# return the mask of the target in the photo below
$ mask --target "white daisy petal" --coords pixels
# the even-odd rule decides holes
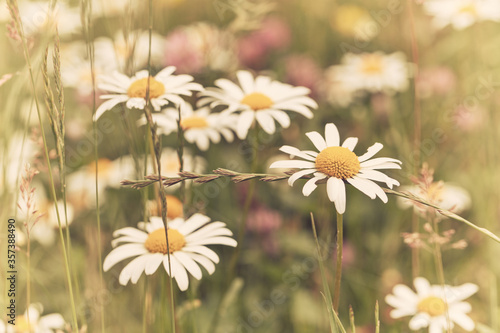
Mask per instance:
[[[194,260],[191,258],[190,254],[185,253],[181,251],[177,251],[173,253],[173,255],[186,269],[190,274],[198,280],[202,279],[202,274],[201,270]]]
[[[182,250],[186,252],[190,252],[197,253],[204,256],[208,258],[212,261],[216,263],[220,262],[219,261],[219,258],[217,254],[212,250],[207,247],[203,246],[197,246],[189,245],[185,247]]]
[[[315,166],[315,162],[296,160],[285,160],[283,161],[279,161],[273,162],[270,166],[270,168],[314,168]]]
[[[256,112],[255,111],[255,116],[259,124],[265,132],[269,134],[273,134],[274,133],[276,129],[275,125],[274,118],[269,115],[265,110],[261,110]]]
[[[333,123],[329,123],[325,125],[325,136],[327,147],[338,146],[340,145],[340,136],[337,128]]]
[[[327,182],[327,193],[330,200],[335,203],[336,210],[340,214],[344,214],[346,205],[346,196],[345,185],[343,181],[334,177],[330,177]]]
[[[186,221],[182,226],[178,228],[178,231],[184,235],[187,235],[193,231],[206,224],[210,222],[210,218],[201,214],[198,213],[193,215],[188,219]]]
[[[317,188],[316,182],[319,180],[317,177],[314,177],[307,181],[302,190],[303,195],[307,197],[308,196]]]
[[[147,262],[145,266],[145,273],[146,275],[150,275],[154,273],[158,268],[161,264],[164,256],[163,253],[155,253],[150,255]]]
[[[365,194],[372,199],[375,199],[376,197],[375,191],[373,187],[373,183],[368,181],[368,180],[358,177],[352,177],[354,178],[350,178],[346,179],[347,182],[352,185],[360,191]]]
[[[132,276],[137,277],[137,275],[141,275],[144,270],[149,255],[148,254],[137,257],[133,260],[127,264],[121,272],[119,276],[119,283],[122,285],[127,285]]]
[[[191,258],[205,268],[210,275],[214,273],[215,269],[215,266],[213,262],[207,258],[201,255],[194,253],[190,253]]]
[[[379,152],[383,147],[384,146],[380,143],[375,143],[375,144],[368,148],[366,153],[362,155],[358,158],[360,162],[363,162],[369,159]]]
[[[201,240],[194,241],[190,244],[195,245],[225,245],[235,247],[237,246],[237,242],[233,239],[228,237],[212,237]]]
[[[316,169],[305,169],[307,170],[302,170],[295,173],[291,176],[290,176],[288,180],[288,184],[291,186],[293,186],[294,182],[299,179],[303,176],[316,172]]]
[[[170,256],[171,262],[172,272],[174,272],[175,279],[178,286],[181,291],[183,291],[187,290],[189,283],[189,278],[187,272],[185,268],[179,261],[175,256]]]
[[[305,135],[309,138],[316,148],[320,152],[326,148],[327,148],[327,144],[323,137],[317,132],[309,132]]]
[[[251,127],[254,121],[255,117],[255,112],[253,111],[248,110],[241,113],[238,119],[238,121],[236,131],[237,135],[241,140],[245,139],[248,133],[249,128]]]
[[[117,263],[123,260],[131,257],[136,256],[142,255],[148,253],[148,251],[143,244],[135,244],[131,243],[133,244],[128,244],[122,245],[118,247],[111,251],[105,259],[103,265],[103,270],[106,271],[108,270]]]
[[[236,75],[245,94],[249,94],[253,92],[254,90],[254,80],[251,73],[250,72],[241,70],[242,71],[238,71]]]
[[[346,148],[352,151],[353,151],[358,142],[358,138],[353,137],[349,137],[343,142],[342,147]]]
[[[284,145],[286,146],[282,146],[279,150],[287,154],[290,154],[292,158],[296,156],[300,157],[309,161],[315,162],[316,158],[309,155],[305,153],[294,147]]]

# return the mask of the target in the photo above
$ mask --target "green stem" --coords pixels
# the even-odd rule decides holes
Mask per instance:
[[[439,228],[437,218],[434,217],[432,220],[433,226],[433,233],[436,238],[434,241],[434,251],[435,266],[438,277],[439,282],[444,291],[445,281],[443,265],[441,247],[438,241],[437,242],[437,237],[439,237]],[[449,314],[449,311],[446,311],[447,333],[452,333],[451,328],[451,322]],[[446,295],[444,295],[446,304],[447,302]]]
[[[339,302],[340,296],[340,292],[342,272],[343,247],[343,215],[337,212],[337,245],[336,250],[337,254],[336,263],[335,284],[334,287],[333,304],[334,310],[338,313]]]

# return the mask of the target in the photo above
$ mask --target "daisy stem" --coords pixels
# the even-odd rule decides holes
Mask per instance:
[[[17,0],[8,0],[7,2],[9,7],[14,14],[14,23],[21,39],[24,57],[26,61],[30,78],[30,82],[31,88],[35,102],[40,129],[44,146],[44,156],[47,164],[49,177],[51,188],[51,193],[56,212],[63,254],[65,265],[65,269],[73,318],[73,330],[77,332],[79,331],[76,312],[71,275],[66,245],[62,231],[61,219],[57,205],[57,198],[52,171],[50,158],[49,156],[47,142],[42,120],[38,98],[36,92],[36,86],[31,61],[25,35],[24,35],[22,22],[19,16],[19,9]]]
[[[149,303],[151,295],[150,294],[148,279],[145,279],[144,286],[144,297],[143,312],[143,316],[142,321],[143,319],[142,331],[143,333],[147,333],[147,319],[148,319],[147,315],[149,311]]]
[[[336,262],[336,268],[335,279],[333,301],[333,305],[334,309],[338,314],[341,281],[342,273],[343,246],[343,214],[339,214],[337,211],[337,244],[336,251],[337,255]]]
[[[410,25],[411,39],[412,59],[415,66],[415,74],[413,80],[414,96],[414,131],[413,152],[415,155],[415,161],[417,161],[414,166],[414,174],[418,174],[418,169],[420,165],[421,127],[421,115],[420,98],[417,84],[419,72],[419,59],[418,44],[416,39],[415,24],[412,1],[409,1],[408,6],[408,10]],[[411,249],[412,255],[412,273],[414,278],[420,275],[419,272],[420,268],[419,247],[415,247]],[[413,212],[412,219],[412,233],[419,233],[419,219],[415,211]]]
[[[156,131],[156,126],[153,122],[152,115],[153,109],[150,103],[150,92],[151,70],[151,56],[152,42],[153,20],[153,1],[149,0],[149,10],[148,14],[149,18],[149,24],[148,31],[149,35],[148,48],[148,59],[147,63],[148,71],[148,77],[146,91],[146,105],[144,109],[145,115],[149,125],[151,133],[151,137],[153,142],[153,148],[155,155],[159,179],[161,179],[161,144]],[[161,215],[164,226],[167,249],[168,267],[170,292],[171,314],[171,332],[174,333],[176,332],[174,295],[173,282],[173,275],[171,262],[170,247],[168,236],[167,213],[167,205],[165,188],[160,182],[159,191],[159,195],[161,199]]]

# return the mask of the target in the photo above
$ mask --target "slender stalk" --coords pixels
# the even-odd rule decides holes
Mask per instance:
[[[432,220],[433,228],[433,232],[436,238],[434,242],[434,247],[433,252],[436,270],[438,277],[439,282],[444,291],[445,282],[444,271],[442,257],[441,247],[437,239],[439,235],[439,228],[437,218],[433,217]],[[447,324],[447,333],[452,333],[451,328],[451,322],[449,314],[448,307],[447,307],[445,312]],[[445,302],[447,303],[446,295],[444,292]]]
[[[337,254],[336,263],[336,268],[334,290],[333,301],[333,305],[334,311],[338,313],[339,302],[340,296],[340,291],[342,272],[343,247],[343,215],[337,212],[337,245],[336,250]]]
[[[414,161],[416,161],[414,167],[414,174],[418,174],[418,170],[420,166],[420,161],[421,157],[420,151],[422,130],[421,127],[421,113],[420,98],[417,84],[419,72],[419,57],[418,44],[416,38],[415,27],[415,23],[413,11],[413,1],[409,0],[408,3],[408,13],[410,24],[411,39],[412,58],[415,70],[413,83],[414,93],[414,130],[413,151]],[[411,249],[412,255],[412,274],[414,278],[420,275],[420,250],[417,246]],[[412,221],[412,233],[419,233],[419,219],[415,211],[413,212]]]
[[[151,293],[149,288],[148,279],[145,279],[144,286],[144,297],[143,312],[143,316],[142,321],[143,319],[142,331],[143,333],[147,333],[147,325],[149,308],[149,304],[151,296]]]
[[[17,0],[8,0],[8,4],[14,13],[14,23],[21,38],[24,56],[27,64],[30,78],[30,83],[37,111],[42,138],[44,145],[44,153],[48,169],[50,184],[50,189],[56,212],[63,254],[65,265],[66,276],[68,285],[71,307],[73,318],[73,330],[79,331],[76,312],[76,308],[74,299],[72,282],[66,246],[63,234],[62,232],[61,219],[57,205],[57,199],[51,165],[47,146],[47,142],[42,120],[38,98],[36,92],[36,88],[32,65],[23,29],[22,22],[18,16],[19,10]]]
[[[94,44],[92,38],[93,31],[91,26],[92,6],[92,2],[88,0],[82,0],[82,20],[87,49],[87,55],[89,59],[92,89],[92,118],[93,120],[96,110],[96,89]],[[104,284],[102,264],[102,253],[101,230],[99,195],[99,177],[98,162],[99,158],[98,152],[97,121],[92,121],[93,125],[94,150],[95,170],[95,187],[96,209],[96,216],[97,228],[96,232],[98,259],[98,269],[99,273],[100,289],[104,290]],[[105,333],[105,315],[103,302],[100,302],[100,310],[101,332]]]
[[[31,299],[31,276],[30,267],[31,243],[30,234],[28,228],[28,224],[27,227],[27,258],[27,289],[26,294],[27,292],[26,299],[27,303],[26,305],[26,309],[28,309],[31,302],[30,297]],[[26,315],[27,321],[31,332],[31,326],[29,314],[29,311],[26,311]],[[28,212],[27,221],[29,221],[29,214]]]
[[[146,106],[144,109],[145,115],[151,130],[151,135],[154,145],[153,149],[155,154],[159,177],[161,178],[161,144],[156,131],[156,127],[152,119],[152,108],[150,104],[150,90],[151,68],[151,55],[152,41],[153,19],[153,1],[149,0],[149,26],[148,30],[149,34],[148,65],[148,79],[146,93]],[[170,253],[170,248],[168,236],[167,213],[167,206],[166,195],[164,186],[160,186],[159,191],[159,195],[161,199],[161,213],[165,231],[166,242],[167,248],[169,281],[170,291],[171,315],[171,332],[176,333],[175,314],[175,308],[173,283]]]

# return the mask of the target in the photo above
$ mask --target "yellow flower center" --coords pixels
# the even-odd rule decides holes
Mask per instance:
[[[252,110],[257,111],[262,109],[266,109],[272,106],[273,102],[269,97],[264,94],[258,92],[254,92],[245,96],[244,97],[240,102],[249,106]]]
[[[155,230],[149,234],[144,244],[147,250],[152,253],[160,253],[167,254],[168,252],[172,253],[180,250],[185,246],[186,242],[184,236],[178,231],[174,229],[168,229],[168,233],[169,251],[167,249],[167,245],[164,228]]]
[[[363,55],[361,66],[361,71],[366,74],[371,75],[379,74],[382,73],[383,69],[382,57],[380,55],[376,54],[365,54],[367,55]]]
[[[419,312],[424,312],[428,314],[432,317],[443,315],[446,311],[447,310],[447,306],[443,299],[434,296],[430,296],[428,297],[423,299],[418,303],[417,308]]]
[[[183,203],[176,197],[171,195],[167,195],[166,198],[168,210],[167,208],[167,217],[171,219],[174,219],[178,217],[182,217],[183,215]]]
[[[31,331],[33,328],[31,324],[29,323],[28,322],[26,316],[22,315],[22,316],[17,317],[15,325],[15,332],[21,332],[19,333],[27,332],[31,332]]]
[[[127,95],[131,98],[137,97],[146,98],[146,94],[148,83],[148,78],[143,78],[135,81],[130,85],[127,91]],[[150,77],[149,82],[149,98],[157,98],[165,93],[165,86],[160,82],[156,80],[152,77]]]
[[[342,147],[327,147],[318,154],[315,162],[315,166],[317,170],[329,176],[341,179],[345,179],[350,178],[358,173],[361,168],[359,160],[357,156],[353,152],[346,148]]]
[[[187,117],[182,119],[180,124],[181,126],[184,130],[192,128],[203,128],[208,127],[208,123],[205,118],[198,116],[190,116],[192,117]]]
[[[462,14],[469,14],[473,16],[477,16],[477,10],[476,6],[472,3],[466,5],[461,8],[460,7],[459,13]]]

